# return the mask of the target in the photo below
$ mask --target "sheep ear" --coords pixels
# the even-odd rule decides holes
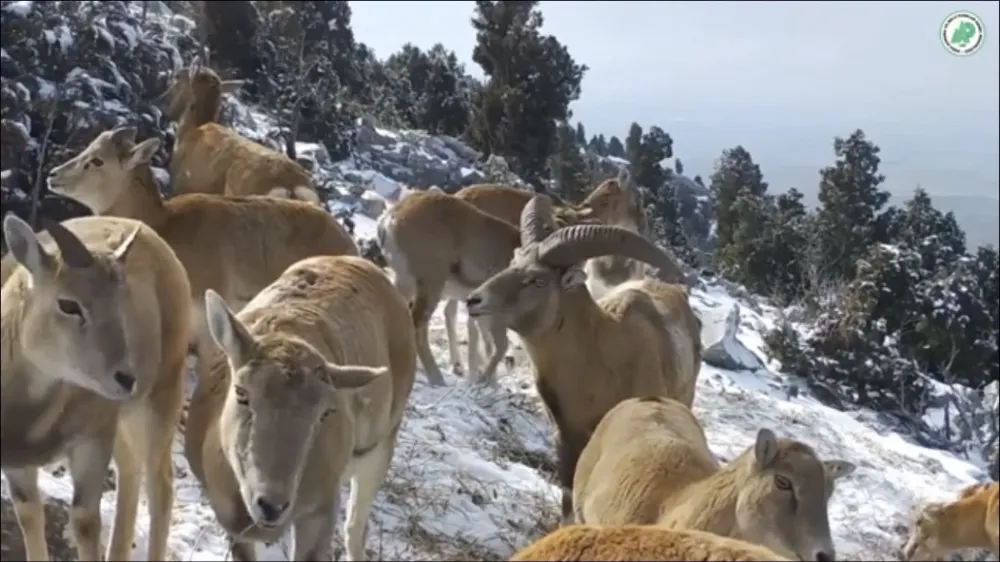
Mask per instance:
[[[4,217],[3,224],[3,231],[11,254],[14,259],[28,270],[32,277],[45,276],[51,275],[55,268],[54,258],[44,250],[39,241],[37,235],[29,224],[11,212]]]
[[[137,133],[137,128],[133,126],[124,126],[113,129],[109,137],[114,144],[116,146],[124,148],[130,147],[134,144]]]
[[[776,436],[770,429],[762,428],[758,433],[755,445],[755,455],[758,467],[763,470],[771,466],[777,457],[778,451],[778,445]]]
[[[226,355],[232,364],[236,366],[243,366],[249,358],[254,344],[253,336],[249,333],[241,321],[237,319],[224,300],[219,294],[209,288],[205,294],[205,306],[208,325],[211,336]]]
[[[830,460],[823,463],[827,474],[832,480],[835,480],[852,474],[856,469],[856,465],[848,461],[838,460]]]
[[[156,138],[150,138],[133,147],[130,151],[124,163],[125,170],[131,170],[141,165],[150,163],[154,155],[159,149],[161,145],[161,141]]]

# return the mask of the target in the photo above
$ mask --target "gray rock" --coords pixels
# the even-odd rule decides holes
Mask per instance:
[[[467,161],[471,162],[480,160],[482,156],[479,152],[451,136],[442,135],[438,138],[451,150],[459,157]]]
[[[712,324],[706,323],[706,330],[710,335],[713,331],[717,340],[703,350],[703,360],[710,365],[727,370],[747,370],[754,371],[765,367],[764,363],[740,342],[737,335],[740,324],[740,308],[736,303],[726,316],[721,336],[718,338],[718,321]]]
[[[44,509],[46,521],[46,540],[51,560],[60,560],[64,561],[77,560],[76,549],[70,536],[69,523],[69,506],[63,501],[53,498],[44,498]],[[24,542],[21,531],[16,518],[11,500],[5,494],[2,498],[2,511],[0,511],[0,560],[25,560]]]
[[[379,217],[385,210],[387,206],[385,199],[371,191],[366,191],[358,198],[358,210],[364,215],[370,218],[375,219]]]

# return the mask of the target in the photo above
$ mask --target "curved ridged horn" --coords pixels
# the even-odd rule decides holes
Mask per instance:
[[[555,230],[554,212],[551,200],[544,195],[535,195],[525,206],[522,211],[520,222],[521,244],[525,245],[543,240]]]
[[[93,255],[80,239],[59,222],[43,217],[40,221],[44,229],[49,232],[60,252],[63,263],[72,268],[86,268],[92,266],[94,262]]]
[[[634,259],[648,264],[660,270],[660,278],[668,282],[684,283],[685,277],[682,271],[673,258],[641,235],[622,227],[606,225],[577,225],[562,229],[554,233],[542,243],[539,253],[539,259],[556,267],[567,267],[591,258],[608,255],[613,255]]]

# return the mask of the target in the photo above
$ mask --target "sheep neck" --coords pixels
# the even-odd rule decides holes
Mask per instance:
[[[109,209],[102,214],[129,218],[142,221],[158,232],[166,220],[166,208],[155,181],[149,165],[143,165],[136,168],[132,176],[131,184],[125,188]]]

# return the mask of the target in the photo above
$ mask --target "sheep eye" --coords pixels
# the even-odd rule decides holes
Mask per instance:
[[[335,409],[331,408],[326,410],[321,414],[320,418],[320,422],[324,422],[331,414],[335,412]]]
[[[249,406],[249,399],[245,390],[240,387],[235,387],[234,391],[235,395],[235,399],[238,405],[243,406]]]
[[[792,483],[786,478],[782,476],[775,476],[775,485],[778,490],[788,491],[792,489]]]
[[[57,304],[60,312],[68,316],[73,316],[82,317],[83,315],[81,307],[76,301],[68,299],[58,299]]]
[[[91,164],[96,167],[100,167],[103,165],[103,161],[99,158],[94,158],[91,160]]]
[[[538,288],[542,288],[546,286],[546,281],[544,278],[538,277],[534,279],[533,278],[532,283],[533,285]]]

